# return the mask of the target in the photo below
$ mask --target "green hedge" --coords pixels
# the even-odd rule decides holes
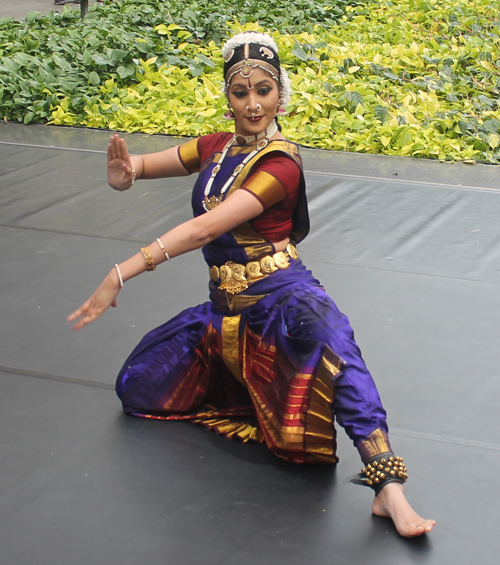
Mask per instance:
[[[32,121],[177,135],[195,135],[227,129],[228,125],[222,118],[226,101],[221,94],[222,66],[219,44],[228,36],[243,29],[271,30],[279,45],[283,64],[290,71],[294,93],[282,125],[286,136],[303,145],[329,149],[457,160],[473,160],[500,163],[500,41],[499,0],[452,1],[410,0],[365,3],[296,1],[287,3],[286,11],[275,2],[218,2],[215,11],[211,2],[165,2],[158,0],[127,0],[102,6],[96,5],[82,22],[78,18],[78,11],[69,9],[44,17],[31,13],[24,23],[0,19],[0,111],[5,120]]]

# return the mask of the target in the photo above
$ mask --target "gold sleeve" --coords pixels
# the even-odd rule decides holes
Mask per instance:
[[[189,173],[199,172],[200,166],[200,157],[198,151],[198,139],[193,139],[178,147],[178,155],[183,165]]]
[[[282,200],[286,197],[286,191],[280,182],[272,175],[264,171],[257,171],[245,182],[241,188],[255,195],[263,205],[265,209]]]

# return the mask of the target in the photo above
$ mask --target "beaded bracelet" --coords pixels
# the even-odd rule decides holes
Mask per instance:
[[[156,240],[166,259],[168,262],[170,259],[170,257],[168,253],[162,243],[159,237]]]
[[[154,271],[156,268],[153,257],[150,249],[148,245],[147,247],[141,248],[141,251],[143,255],[145,262],[145,267],[146,271]]]
[[[119,285],[121,290],[122,289],[124,285],[124,283],[122,275],[120,268],[118,264],[115,264],[115,268],[117,272],[119,280]]]
[[[351,482],[365,486],[368,486],[374,490],[376,495],[390,482],[397,482],[401,484],[407,481],[408,475],[402,457],[396,457],[392,451],[390,451],[375,456],[368,460],[365,467],[361,469],[361,473],[352,478]]]

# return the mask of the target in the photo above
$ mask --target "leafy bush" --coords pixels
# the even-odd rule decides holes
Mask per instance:
[[[159,0],[123,0],[102,5],[94,4],[84,20],[80,20],[80,11],[66,6],[63,12],[51,12],[47,17],[35,12],[30,12],[23,23],[10,18],[0,19],[0,114],[6,119],[28,122],[44,121],[50,118],[52,108],[68,97],[68,110],[76,115],[81,114],[85,105],[99,95],[99,84],[113,77],[121,86],[136,80],[136,71],[140,61],[155,57],[158,69],[162,64],[182,66],[188,69],[192,76],[198,76],[215,65],[192,49],[189,55],[177,47],[187,41],[193,45],[203,42],[213,41],[218,45],[231,34],[231,20],[238,16],[242,22],[258,17],[265,24],[277,30],[296,31],[307,27],[312,31],[314,22],[330,26],[344,14],[343,8],[356,2],[349,0],[321,2],[314,0],[294,0],[289,2],[284,16],[282,3],[275,0],[264,3],[256,0],[218,0],[216,10],[211,0],[186,0],[182,2]],[[165,33],[157,33],[154,29],[163,24],[176,24]]]
[[[285,135],[297,143],[320,148],[459,160],[470,159],[500,163],[500,28],[498,0],[402,0],[396,3],[374,1],[370,3],[297,1],[288,3],[286,12],[277,2],[235,1],[220,0],[216,6],[205,0],[172,3],[159,0],[126,0],[93,9],[83,21],[78,21],[78,12],[70,9],[44,17],[32,13],[23,23],[0,19],[0,113],[7,119],[53,123],[177,135],[197,135],[228,128],[222,118],[226,102],[220,92],[222,73],[219,42],[241,29],[261,29],[255,19],[270,29],[279,45],[282,62],[292,75],[293,95],[288,115],[281,120]]]

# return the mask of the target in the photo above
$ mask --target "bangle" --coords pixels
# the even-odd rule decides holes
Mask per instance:
[[[144,257],[145,263],[145,267],[146,271],[154,271],[156,268],[150,248],[148,247],[141,248],[141,251]]]
[[[124,285],[124,283],[120,268],[118,264],[115,264],[115,268],[117,272],[119,280],[120,289],[122,289]]]
[[[368,460],[366,466],[362,469],[360,474],[355,476],[351,480],[354,484],[358,484],[371,487],[377,496],[385,485],[391,482],[397,482],[401,484],[407,481],[408,476],[406,466],[404,465],[403,458],[394,456],[394,453],[390,451],[375,456]]]
[[[132,180],[132,186],[135,183],[137,176],[136,172],[133,168],[132,171],[131,169],[133,177]]]
[[[170,257],[168,253],[162,243],[159,237],[156,240],[165,257],[168,262],[170,259]]]

